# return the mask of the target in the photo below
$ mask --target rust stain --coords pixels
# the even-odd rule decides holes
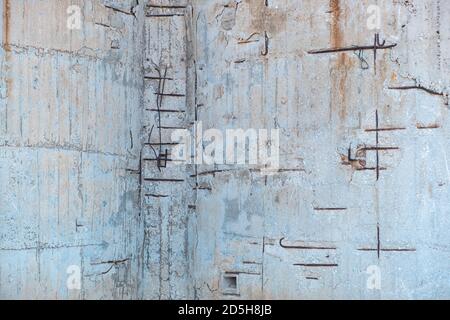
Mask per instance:
[[[397,74],[394,72],[392,72],[391,77],[391,81],[393,82],[397,80]]]
[[[342,31],[340,26],[341,10],[340,4],[340,0],[330,0],[330,5],[329,3],[331,14],[332,14],[331,29],[331,43],[332,47],[338,47],[342,46]]]
[[[268,32],[273,35],[273,34],[277,34],[285,29],[284,28],[287,18],[286,12],[284,11],[275,10],[267,9],[266,7],[266,18],[265,27]]]
[[[3,3],[3,19],[4,23],[3,28],[3,43],[5,51],[9,52],[11,48],[10,47],[10,16],[11,18],[10,11],[10,1],[8,0],[4,0]]]
[[[258,32],[262,33],[265,31],[272,35],[278,34],[283,31],[285,26],[287,17],[287,13],[283,10],[272,8],[267,7],[263,1],[259,0],[252,0],[248,2],[251,16],[251,20],[250,24],[252,29]]]
[[[350,158],[346,155],[340,155],[341,157],[341,162],[343,165],[350,166],[354,170],[360,170],[365,168],[366,166],[366,161],[362,159],[348,159]]]
[[[347,53],[338,53],[338,57],[336,62],[331,71],[332,84],[331,95],[332,105],[331,112],[338,114],[343,124],[347,116],[348,111],[346,107],[347,101],[346,93],[347,87],[348,70],[353,66],[353,62],[350,58]],[[342,8],[340,0],[330,0],[329,4],[331,16],[330,41],[332,47],[342,47],[344,44],[342,24],[345,18],[345,10]]]

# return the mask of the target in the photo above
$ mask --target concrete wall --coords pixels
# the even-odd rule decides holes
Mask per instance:
[[[281,0],[244,0],[240,1],[195,1],[193,24],[197,81],[198,114],[204,128],[280,128],[280,173],[266,176],[257,171],[233,166],[199,166],[199,180],[212,189],[198,191],[194,279],[197,298],[449,298],[449,229],[448,112],[450,36],[450,2],[437,0],[421,1]],[[371,50],[363,53],[370,69],[363,69],[355,53],[307,54],[312,49],[373,44],[375,32],[388,43],[397,43],[396,48],[378,51],[376,73]],[[369,5],[380,5],[381,21],[379,30],[367,28]],[[375,271],[381,276],[381,290],[370,290],[370,273]],[[392,90],[387,88],[412,85],[421,87]]]
[[[449,204],[448,125],[450,2],[442,0],[411,1],[395,0],[197,0],[187,1],[83,0],[74,1],[1,0],[0,105],[0,298],[117,299],[252,298],[450,298]],[[175,160],[173,133],[180,128],[198,134],[200,120],[204,129],[280,129],[280,169],[267,175],[258,165],[194,165]],[[395,48],[377,50],[376,69],[372,51],[310,54],[313,49],[373,44],[375,32]],[[69,5],[78,5],[82,13],[81,29],[68,29]],[[380,25],[374,28],[367,21],[373,23],[371,5],[380,6]],[[66,286],[80,268],[80,290]],[[195,141],[196,147],[207,147]]]
[[[188,66],[188,22],[190,18],[186,1],[161,2],[162,7],[147,6],[145,12],[145,57],[144,61],[145,79],[145,91],[143,124],[145,143],[142,160],[143,168],[143,210],[145,217],[144,226],[145,230],[144,253],[143,295],[144,299],[184,299],[193,297],[192,283],[189,266],[193,263],[189,247],[189,231],[190,217],[193,212],[194,198],[195,194],[190,176],[194,168],[180,161],[175,161],[171,151],[173,146],[172,133],[177,130],[189,130],[195,118],[192,105],[187,103],[193,96],[187,91],[193,80],[189,79]],[[159,164],[157,159],[161,154],[161,160]],[[164,156],[167,149],[168,157]]]
[[[73,1],[1,0],[2,45],[0,55],[0,291],[0,298],[88,299],[92,298],[113,299],[138,298],[141,273],[140,260],[143,230],[139,200],[139,175],[134,172],[139,169],[143,88],[142,51],[143,8],[135,7],[136,1],[87,0]],[[69,29],[66,22],[74,13],[66,10],[72,5],[80,6],[82,19],[80,29]],[[75,278],[80,270],[81,290],[69,290],[66,281]]]

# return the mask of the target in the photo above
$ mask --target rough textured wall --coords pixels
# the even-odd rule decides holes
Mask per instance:
[[[0,298],[145,299],[210,298],[449,298],[449,224],[448,122],[450,2],[442,0],[236,0],[148,1],[126,0],[1,0],[0,99]],[[258,166],[214,165],[191,165],[175,160],[173,133],[186,128],[193,134],[200,132],[197,121],[206,129],[280,129],[280,170],[269,175]],[[67,29],[68,9],[72,4],[82,9],[81,29]],[[368,28],[369,5],[380,6],[380,28]],[[365,51],[313,53],[312,49],[365,46]],[[69,290],[67,280],[76,274],[80,270],[80,290]],[[367,281],[379,270],[381,289],[373,288]],[[375,33],[380,33],[378,46],[397,44],[371,52]],[[208,147],[194,140],[195,147]]]
[[[202,1],[194,1],[193,28],[197,82],[197,113],[205,128],[280,128],[280,169],[277,174],[265,176],[258,171],[232,166],[199,166],[199,181],[209,187],[198,191],[194,277],[197,298],[450,298],[449,272],[449,226],[448,111],[450,36],[449,24],[450,2],[437,0],[417,1],[283,0]],[[307,54],[309,50],[353,46],[373,46],[376,32],[380,33],[380,44],[397,44],[395,48],[377,50],[376,73],[372,51],[365,51],[360,61],[357,52]],[[379,30],[367,28],[368,6],[377,3],[381,9],[381,24]],[[371,270],[380,270],[382,290],[371,290],[367,285]]]
[[[88,0],[73,1],[1,0],[2,45],[0,56],[0,298],[88,299],[92,298],[123,299],[139,297],[140,261],[143,234],[139,202],[139,159],[141,147],[141,104],[143,96],[142,47],[143,7],[136,5],[138,1]],[[81,27],[72,30],[67,27],[68,18],[74,13],[66,11],[73,4],[81,9]],[[69,290],[66,283],[70,275],[77,277],[77,267],[81,274],[81,290]]]
[[[143,171],[143,211],[145,216],[144,265],[144,273],[142,278],[144,299],[184,299],[193,297],[192,283],[189,266],[193,263],[189,247],[189,216],[193,211],[195,188],[190,177],[193,167],[174,159],[171,151],[174,145],[171,134],[177,130],[189,130],[194,120],[194,108],[187,101],[192,98],[187,89],[192,83],[188,73],[188,24],[190,17],[186,1],[177,1],[166,2],[149,2],[145,12],[145,57],[144,61],[145,83],[144,115],[143,120],[145,142],[142,159]]]

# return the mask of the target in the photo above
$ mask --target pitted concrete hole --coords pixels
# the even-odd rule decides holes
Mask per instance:
[[[235,295],[239,294],[239,279],[238,274],[233,274],[227,273],[223,275],[222,288],[222,290],[224,294],[231,294]]]

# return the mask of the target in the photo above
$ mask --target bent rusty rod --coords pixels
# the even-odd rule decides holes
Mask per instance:
[[[336,48],[330,48],[314,50],[308,51],[309,54],[314,54],[333,53],[338,52],[355,51],[374,50],[375,58],[376,56],[376,50],[383,49],[388,49],[393,48],[397,46],[397,44],[395,44],[385,45],[385,39],[381,44],[379,38],[379,34],[375,34],[374,43],[373,45],[359,46],[354,45],[352,46]]]
[[[372,50],[374,58],[374,69],[376,74],[377,64],[377,50],[388,49],[393,48],[397,46],[396,44],[385,45],[386,41],[380,42],[379,34],[377,33],[374,37],[374,41],[373,45],[359,46],[354,46],[335,48],[330,48],[315,50],[308,51],[308,54],[317,54],[332,53],[352,51],[361,53],[366,50]],[[358,54],[359,60],[363,59],[360,54]]]
[[[349,51],[368,50],[389,49],[397,46],[397,44],[390,44],[392,45],[378,46],[371,45],[365,46],[355,46],[336,48],[330,48],[315,50],[308,51],[309,54],[320,54],[327,53],[344,52]]]

